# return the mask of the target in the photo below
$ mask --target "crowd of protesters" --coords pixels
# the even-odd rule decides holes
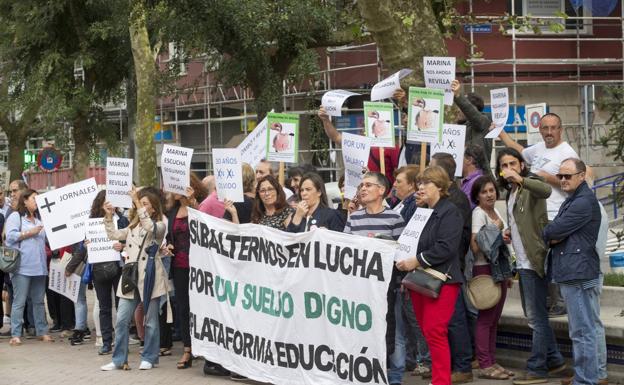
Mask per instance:
[[[1,275],[5,287],[3,312],[11,330],[3,335],[12,346],[20,346],[29,335],[47,343],[55,341],[51,334],[60,332],[75,346],[91,339],[85,291],[94,288],[96,303],[92,313],[98,355],[112,354],[112,361],[101,370],[129,369],[128,344],[142,345],[139,369],[151,370],[163,356],[170,356],[174,341],[182,341],[183,353],[176,363],[178,370],[192,367],[194,358],[189,329],[189,207],[238,224],[255,223],[295,234],[321,228],[361,236],[397,240],[419,206],[433,210],[419,239],[417,254],[396,263],[387,296],[388,304],[387,326],[388,384],[402,384],[405,372],[429,378],[433,385],[468,383],[477,377],[495,380],[510,380],[517,385],[544,383],[559,375],[563,384],[606,384],[606,349],[598,299],[603,282],[598,260],[604,248],[605,213],[587,185],[592,173],[564,139],[562,121],[554,112],[542,116],[539,130],[544,141],[525,149],[502,130],[500,137],[507,147],[497,152],[494,172],[489,168],[493,144],[485,136],[493,124],[483,110],[483,99],[474,94],[462,95],[459,81],[451,85],[460,112],[457,123],[466,125],[466,145],[463,160],[444,153],[434,154],[428,166],[418,164],[420,145],[404,143],[383,152],[373,146],[357,195],[352,200],[330,201],[322,175],[309,165],[291,167],[285,184],[280,184],[273,164],[262,160],[255,169],[245,163],[242,169],[244,202],[219,201],[213,176],[200,180],[193,173],[186,195],[165,193],[152,187],[131,189],[133,206],[128,212],[111,206],[102,190],[93,201],[90,218],[104,218],[105,229],[119,255],[119,261],[93,264],[90,279],[81,285],[77,303],[46,289],[49,261],[71,254],[66,273],[82,275],[87,252],[84,241],[58,251],[48,247],[35,200],[36,193],[19,180],[10,183],[10,200],[0,194],[0,214],[6,245],[20,250],[22,257],[17,272]],[[524,372],[519,375],[499,364],[496,358],[497,327],[509,288],[518,283],[523,309],[532,333],[531,352]],[[153,292],[144,294],[141,275],[136,289],[126,289],[120,282],[122,265],[136,262],[142,273],[150,244],[158,245]],[[573,349],[573,370],[567,369],[548,319],[553,306],[559,314],[567,312]],[[414,269],[431,269],[446,278],[437,296],[430,296],[403,286],[401,281]],[[322,107],[318,113],[328,137],[340,145],[341,136]],[[245,379],[214,362],[204,361],[205,374]],[[405,91],[396,91],[397,105],[405,106]],[[49,326],[44,301],[53,323]],[[462,178],[454,179],[460,165]]]

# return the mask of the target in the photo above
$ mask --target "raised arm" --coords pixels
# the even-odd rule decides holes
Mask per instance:
[[[325,133],[332,141],[338,145],[342,145],[342,136],[340,132],[335,128],[331,121],[331,117],[327,113],[322,105],[318,112],[318,117],[321,119]]]

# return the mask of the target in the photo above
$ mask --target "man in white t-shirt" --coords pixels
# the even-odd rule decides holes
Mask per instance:
[[[552,188],[552,193],[546,201],[548,220],[552,221],[557,214],[561,205],[566,198],[566,194],[561,190],[559,181],[556,176],[562,161],[569,158],[580,158],[575,150],[566,142],[562,138],[563,129],[561,119],[556,113],[547,113],[541,117],[539,131],[543,141],[525,148],[516,142],[503,130],[499,136],[506,146],[514,149],[521,153],[531,172],[543,178]],[[549,289],[550,293],[550,305],[549,316],[556,316],[566,314],[565,306],[557,285],[551,285]]]

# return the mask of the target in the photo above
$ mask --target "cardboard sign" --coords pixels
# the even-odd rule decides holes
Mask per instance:
[[[395,254],[395,261],[400,261],[417,255],[418,242],[423,230],[433,211],[433,209],[421,208],[417,208],[416,211],[406,226],[398,241],[399,245]]]
[[[453,103],[453,93],[451,90],[451,82],[455,79],[456,61],[456,57],[423,57],[425,83],[427,88],[441,89],[444,90],[444,104],[451,106]]]
[[[546,103],[539,103],[535,104],[525,105],[526,110],[526,114],[525,118],[527,130],[527,141],[528,145],[532,145],[537,143],[544,140],[543,139],[539,131],[541,119],[543,115],[547,113],[547,108]]]
[[[399,81],[414,71],[410,69],[401,69],[401,70],[386,78],[374,85],[371,91],[371,101],[375,101],[388,98],[391,98],[396,90],[402,88]]]
[[[508,119],[509,107],[508,88],[490,90],[491,102],[491,109],[493,123],[495,124],[495,128],[486,135],[485,138],[495,138],[499,136],[505,125]]]
[[[462,125],[444,124],[442,139],[442,141],[431,145],[430,160],[435,153],[447,153],[452,155],[456,164],[455,176],[460,177],[462,176],[465,145],[466,125]]]
[[[341,116],[341,110],[345,100],[349,97],[358,94],[343,90],[333,90],[325,93],[322,97],[321,105],[325,108],[326,111],[329,116]]]
[[[106,182],[106,199],[115,207],[128,208],[132,208],[132,200],[128,192],[132,189],[133,163],[133,159],[125,158],[119,158],[107,157]]]
[[[290,163],[297,163],[298,159],[299,118],[298,114],[274,113],[268,113],[267,117],[266,156],[266,161],[272,161]]]
[[[395,147],[395,140],[393,120],[393,103],[371,102],[365,102],[364,103],[365,127],[365,136],[371,138],[371,145],[377,147]]]
[[[236,149],[217,149],[213,148],[212,152],[213,162],[213,167],[216,184],[216,188],[219,200],[223,201],[227,199],[237,202],[243,202],[244,200],[242,177],[242,162],[240,152]]]
[[[88,262],[91,263],[95,263],[120,260],[120,252],[114,250],[113,246],[115,242],[109,239],[106,232],[103,218],[90,218],[85,221],[86,229],[86,239],[90,241],[87,246]]]
[[[435,143],[442,140],[442,135],[444,111],[444,105],[443,101],[444,97],[443,90],[426,88],[409,87],[408,112],[407,142],[422,142]]]
[[[262,159],[266,158],[267,148],[267,143],[266,139],[267,135],[267,118],[265,117],[254,129],[252,132],[247,135],[237,148],[241,155],[242,162],[248,163],[251,167],[255,169]]]
[[[371,138],[366,136],[357,135],[346,133],[342,133],[342,149],[343,161],[345,169],[345,185],[344,197],[348,199],[352,199],[356,196],[358,187],[363,177],[363,170],[366,170],[370,154]]]
[[[163,183],[163,191],[184,195],[186,195],[186,188],[190,186],[190,166],[194,149],[164,144],[161,156],[161,163]]]
[[[65,277],[65,265],[57,257],[50,260],[49,275],[49,281],[48,288],[53,291],[62,295],[68,298],[73,302],[76,303],[78,298],[81,281],[81,277],[76,274],[72,274],[68,277]]]
[[[38,208],[51,249],[53,250],[82,241],[85,237],[85,221],[89,216],[92,203],[98,191],[94,177],[86,180],[68,185],[45,193],[35,197]]]

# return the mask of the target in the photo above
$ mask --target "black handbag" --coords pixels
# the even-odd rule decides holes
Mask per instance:
[[[124,265],[122,269],[121,280],[120,279],[121,290],[122,294],[127,294],[133,291],[138,288],[138,260],[142,252],[148,233],[144,237],[137,255],[137,261],[133,262],[129,262]]]
[[[402,281],[403,286],[404,286],[410,290],[414,291],[423,295],[434,299],[438,298],[443,284],[445,283],[448,277],[447,275],[439,272],[431,268],[424,269],[418,268],[406,274]]]

